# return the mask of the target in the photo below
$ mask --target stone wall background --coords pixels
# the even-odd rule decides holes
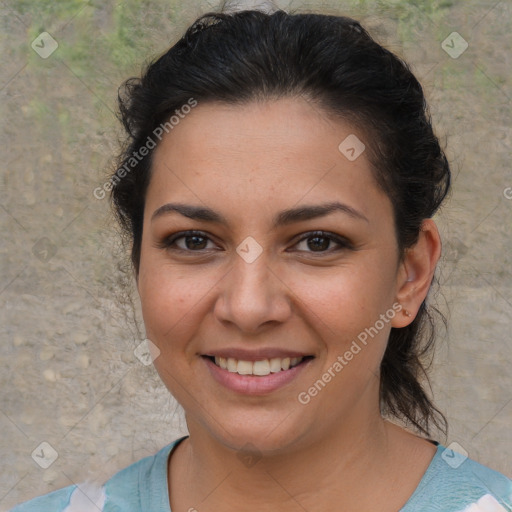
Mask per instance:
[[[92,191],[105,182],[119,131],[114,115],[117,86],[127,77],[139,73],[143,62],[164,51],[200,13],[219,8],[212,1],[134,0],[91,2],[79,0],[6,0],[0,7],[2,58],[0,81],[1,136],[0,227],[3,235],[0,250],[0,510],[7,510],[16,503],[93,476],[103,479],[187,432],[178,406],[160,382],[155,370],[139,361],[133,352],[145,337],[135,301],[125,292],[130,280],[124,272],[123,254],[106,200],[96,199]],[[473,458],[512,477],[512,390],[510,320],[512,309],[512,237],[511,106],[512,4],[507,1],[454,0],[421,2],[344,0],[336,2],[276,2],[281,8],[314,9],[350,15],[363,21],[379,41],[406,58],[426,89],[438,133],[445,138],[454,174],[453,197],[437,218],[445,242],[443,260],[438,273],[442,291],[437,300],[441,309],[449,314],[449,330],[440,340],[432,374],[434,398],[449,419],[450,433],[443,443],[458,442]],[[59,457],[45,470],[30,455],[48,449],[47,442]],[[47,59],[38,55],[51,50],[51,40],[40,34],[47,31],[59,46]],[[469,44],[465,52],[453,58],[464,42],[452,33],[457,32]]]

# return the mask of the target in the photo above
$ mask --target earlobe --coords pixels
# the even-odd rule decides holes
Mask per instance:
[[[398,328],[408,325],[412,322],[428,293],[441,252],[441,240],[436,224],[432,219],[425,219],[422,224],[416,245],[406,249],[397,279],[397,300],[402,306],[401,312],[392,320],[392,326]]]

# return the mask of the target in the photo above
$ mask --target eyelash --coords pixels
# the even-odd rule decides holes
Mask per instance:
[[[296,240],[295,245],[313,238],[325,238],[339,245],[338,249],[328,249],[324,251],[297,251],[300,252],[306,252],[312,254],[327,254],[344,249],[353,250],[353,245],[345,238],[330,232],[322,231],[313,231],[302,234],[300,238]],[[176,241],[180,239],[189,237],[196,236],[212,241],[208,234],[202,231],[194,230],[190,230],[188,231],[178,232],[163,239],[158,245],[159,248],[184,253],[196,253],[200,254],[211,249],[201,249],[197,250],[187,249],[183,249],[179,247],[173,247]]]

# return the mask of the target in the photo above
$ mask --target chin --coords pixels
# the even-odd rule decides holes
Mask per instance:
[[[204,426],[218,442],[235,451],[255,452],[261,455],[275,455],[289,451],[290,447],[299,442],[307,433],[308,429],[303,418],[299,418],[288,410],[279,414],[269,411],[265,414],[253,408],[251,412],[240,413],[240,411],[229,414],[224,413],[221,421],[212,422],[208,419],[202,418],[202,430]]]

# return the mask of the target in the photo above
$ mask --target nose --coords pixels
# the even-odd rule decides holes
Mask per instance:
[[[284,322],[290,317],[292,311],[291,298],[288,287],[278,276],[277,270],[270,267],[264,251],[255,261],[249,263],[237,255],[234,258],[233,266],[222,281],[220,290],[214,308],[214,315],[222,324],[236,326],[241,332],[255,334],[273,325],[275,326]]]

